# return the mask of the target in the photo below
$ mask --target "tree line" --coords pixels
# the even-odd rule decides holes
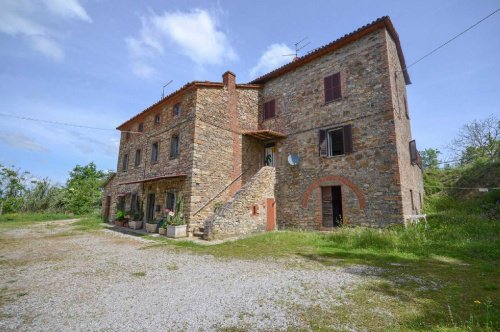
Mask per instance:
[[[104,182],[109,176],[109,172],[97,169],[95,164],[92,162],[84,166],[76,165],[69,174],[69,178],[64,185],[53,184],[48,178],[38,179],[28,172],[23,171],[18,168],[6,166],[0,164],[0,214],[5,213],[32,212],[64,212],[79,215],[90,213],[100,208],[102,200],[102,186]]]

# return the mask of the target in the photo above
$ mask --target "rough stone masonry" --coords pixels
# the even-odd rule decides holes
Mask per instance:
[[[222,82],[192,82],[157,102],[118,127],[122,134],[116,175],[106,184],[103,213],[108,220],[113,220],[117,207],[127,211],[135,209],[134,198],[141,201],[145,219],[160,218],[170,198],[183,196],[185,200],[184,214],[190,232],[203,233],[206,238],[220,238],[279,228],[328,229],[344,224],[380,227],[402,222],[421,211],[424,192],[420,160],[411,133],[406,87],[410,82],[398,36],[389,17],[383,17],[246,84],[236,84],[236,75],[229,71],[223,74]],[[260,170],[265,166],[273,168],[272,172]],[[288,162],[291,157],[299,162]]]

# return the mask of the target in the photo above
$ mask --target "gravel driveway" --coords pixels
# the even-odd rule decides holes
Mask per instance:
[[[232,260],[179,252],[164,246],[152,246],[151,242],[109,231],[82,233],[68,232],[72,227],[65,221],[38,224],[29,228],[4,231],[0,236],[0,330],[49,331],[86,331],[90,330],[119,331],[156,331],[263,330],[310,329],[296,314],[305,309],[318,306],[328,308],[345,303],[346,292],[369,280],[374,268],[364,267],[336,268],[332,267],[312,268],[286,260],[254,261]]]

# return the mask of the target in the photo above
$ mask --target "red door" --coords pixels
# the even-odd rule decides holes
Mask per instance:
[[[267,218],[266,231],[272,231],[276,229],[276,209],[275,202],[274,198],[267,198],[266,202]]]

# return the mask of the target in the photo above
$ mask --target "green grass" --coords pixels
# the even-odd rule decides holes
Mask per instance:
[[[339,321],[348,322],[358,330],[481,331],[500,330],[500,296],[499,292],[500,270],[500,221],[491,214],[492,205],[487,202],[489,195],[485,201],[455,201],[445,197],[435,198],[429,209],[428,228],[421,224],[415,227],[396,226],[388,229],[354,228],[343,228],[331,233],[282,231],[267,233],[213,246],[204,246],[185,241],[173,241],[163,238],[148,237],[164,245],[186,251],[230,259],[257,259],[301,257],[314,266],[343,266],[358,264],[381,267],[384,271],[377,281],[351,292],[348,297],[350,304],[327,309],[315,308],[299,308],[300,318],[315,330],[332,329]],[[491,197],[496,197],[497,193],[492,193]]]
[[[77,221],[72,224],[73,225],[75,230],[80,231],[89,231],[96,230],[104,228],[103,224],[102,219],[100,216],[92,214],[92,215],[83,216]]]
[[[51,212],[40,212],[38,213],[24,213],[6,214],[0,215],[0,228],[10,228],[23,227],[28,226],[34,223],[43,221],[62,220],[75,218],[75,216],[63,213]]]

